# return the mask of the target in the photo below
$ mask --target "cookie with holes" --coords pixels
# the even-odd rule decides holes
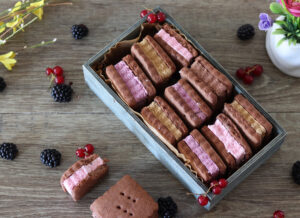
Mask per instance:
[[[108,218],[117,217],[140,218],[158,218],[158,205],[148,193],[134,180],[128,175],[126,175],[101,196],[92,203],[90,207],[92,214],[93,218]]]

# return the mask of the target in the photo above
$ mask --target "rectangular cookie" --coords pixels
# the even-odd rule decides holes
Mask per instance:
[[[119,217],[144,218],[158,218],[158,205],[148,193],[134,180],[128,175],[126,175],[101,196],[97,199],[91,204],[90,209],[94,218],[115,218]]]
[[[210,144],[202,135],[196,128],[187,137],[179,142],[177,146],[179,151],[189,160],[193,170],[195,170],[200,178],[202,178],[205,183],[208,183],[214,179],[224,176],[226,172],[226,166],[221,158],[212,147]]]
[[[60,182],[62,189],[70,194],[74,201],[81,199],[90,189],[98,183],[100,179],[106,175],[108,171],[107,160],[102,160],[96,153],[84,159],[82,159],[73,164],[62,176]]]
[[[170,86],[165,89],[164,95],[168,102],[178,111],[180,115],[189,126],[193,128],[197,128],[207,121],[208,121],[212,114],[212,110],[209,107],[200,96],[185,79],[180,79],[176,84]]]
[[[144,120],[152,127],[170,144],[174,145],[183,137],[188,134],[188,130],[185,124],[175,112],[167,103],[167,102],[157,95],[149,106],[142,108],[141,114]]]
[[[123,56],[122,60],[115,65],[110,65],[106,67],[106,74],[115,89],[120,96],[129,106],[135,110],[139,109],[152,101],[156,94],[156,89],[148,78],[136,62],[131,55],[128,55],[124,57]]]
[[[168,81],[172,75],[176,71],[176,67],[170,58],[166,53],[160,46],[151,36],[147,35],[141,42],[136,43],[135,42],[131,48],[131,53],[139,62],[148,76],[156,87],[160,87]]]
[[[159,31],[159,32],[154,35],[154,38],[160,45],[180,67],[186,66],[185,67],[189,66],[191,62],[198,54],[197,50],[181,35],[174,29],[168,24],[167,23],[162,26],[162,27]]]
[[[228,166],[230,168],[235,168],[240,165],[244,162],[248,160],[252,155],[252,151],[246,140],[243,137],[233,122],[224,114],[222,113],[217,116],[215,123],[212,125],[208,125],[207,128],[203,128],[202,131],[203,134],[221,156]],[[229,157],[229,155],[225,155],[225,153],[229,153],[235,160],[236,166],[232,162]]]
[[[195,72],[189,68],[185,67],[184,67],[179,71],[180,73],[181,78],[182,78],[188,81],[198,92],[203,98],[210,107],[212,110],[216,110],[218,106],[218,98],[217,96],[209,85],[206,84],[203,80],[199,79],[199,78]]]
[[[234,97],[234,101],[230,104],[225,104],[224,109],[224,113],[230,117],[235,123],[241,132],[246,138],[251,146],[255,151],[259,149],[262,145],[265,138],[269,138],[272,131],[272,125],[249,101],[240,94]]]

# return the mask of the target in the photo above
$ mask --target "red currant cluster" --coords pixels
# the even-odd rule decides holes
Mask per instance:
[[[254,76],[256,77],[260,76],[263,72],[263,67],[260,65],[258,64],[251,67],[241,68],[236,71],[236,76],[240,79],[242,79],[244,83],[248,85],[252,84],[254,80]]]
[[[222,191],[227,185],[228,183],[226,179],[222,178],[221,179],[212,181],[210,184],[210,186],[206,193],[202,194],[187,193],[187,194],[198,195],[199,195],[198,199],[198,203],[202,206],[208,205],[207,204],[209,200],[207,196],[207,195],[211,190],[215,195],[219,195]]]
[[[76,151],[76,156],[80,158],[85,158],[94,153],[94,146],[91,144],[86,144],[84,147],[84,148],[79,147]]]
[[[148,23],[156,23],[158,21],[159,23],[163,23],[165,21],[166,17],[164,13],[163,12],[159,12],[155,14],[153,11],[154,10],[147,9],[140,11],[140,17],[142,18],[146,16],[148,13],[147,19]]]
[[[46,68],[46,75],[49,76],[51,75],[51,84],[54,79],[55,81],[55,83],[58,84],[63,84],[64,82],[63,70],[62,67],[58,66],[56,66],[52,69],[53,68]]]

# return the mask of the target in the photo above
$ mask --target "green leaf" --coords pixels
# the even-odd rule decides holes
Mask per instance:
[[[275,23],[279,25],[286,25],[286,22],[281,20],[276,20]]]
[[[277,46],[278,47],[287,39],[285,37],[283,38],[282,39],[278,41]]]
[[[292,43],[292,39],[289,39],[288,42],[289,47]]]
[[[270,4],[270,9],[273,13],[277,14],[284,15],[286,14],[283,7],[278,3],[276,2],[274,2]]]
[[[277,35],[287,34],[287,33],[284,29],[280,28],[281,29],[276,29],[276,30],[272,32],[272,34]]]

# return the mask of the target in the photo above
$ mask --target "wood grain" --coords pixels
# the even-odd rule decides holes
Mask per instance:
[[[257,26],[259,12],[267,12],[268,4],[272,1],[244,0],[220,1],[216,0],[207,1],[187,0],[146,1],[124,0],[107,1],[101,0],[89,0],[85,1],[73,0],[74,6],[46,7],[43,20],[33,24],[0,49],[0,54],[13,50],[22,49],[25,43],[29,45],[56,37],[58,41],[53,46],[19,52],[17,64],[11,73],[0,67],[0,75],[6,80],[8,87],[0,96],[0,143],[7,141],[16,143],[20,151],[19,155],[13,162],[0,159],[0,217],[91,217],[89,205],[125,174],[129,174],[135,179],[155,198],[171,195],[176,202],[179,209],[177,217],[271,217],[274,211],[278,209],[285,211],[287,217],[297,217],[300,213],[300,202],[299,187],[292,180],[290,174],[292,165],[300,156],[299,144],[300,128],[300,80],[286,76],[278,71],[270,61],[264,47],[265,33],[257,30],[255,38],[247,42],[241,42],[236,37],[236,30],[241,24],[250,23]],[[193,197],[184,195],[187,191],[152,155],[138,140],[85,85],[81,67],[83,63],[136,21],[144,5],[151,8],[159,5],[165,9],[233,75],[237,68],[255,64],[262,64],[266,72],[253,85],[245,87],[283,126],[288,132],[288,136],[281,149],[226,197],[211,211],[207,213],[199,206]],[[76,148],[90,142],[96,146],[96,152],[110,160],[110,171],[107,177],[79,202],[75,203],[61,189],[59,183],[60,176],[76,160],[75,153]],[[58,104],[53,102],[48,89],[49,84],[44,72],[46,67],[60,65],[65,69],[66,80],[74,83],[73,87],[76,93],[75,99],[70,104]],[[62,154],[62,164],[54,169],[48,169],[40,163],[39,156],[42,149],[50,147],[58,149]],[[90,29],[89,36],[80,41],[73,40],[69,30],[74,23],[85,23]],[[1,1],[0,10],[11,7],[15,1]]]

